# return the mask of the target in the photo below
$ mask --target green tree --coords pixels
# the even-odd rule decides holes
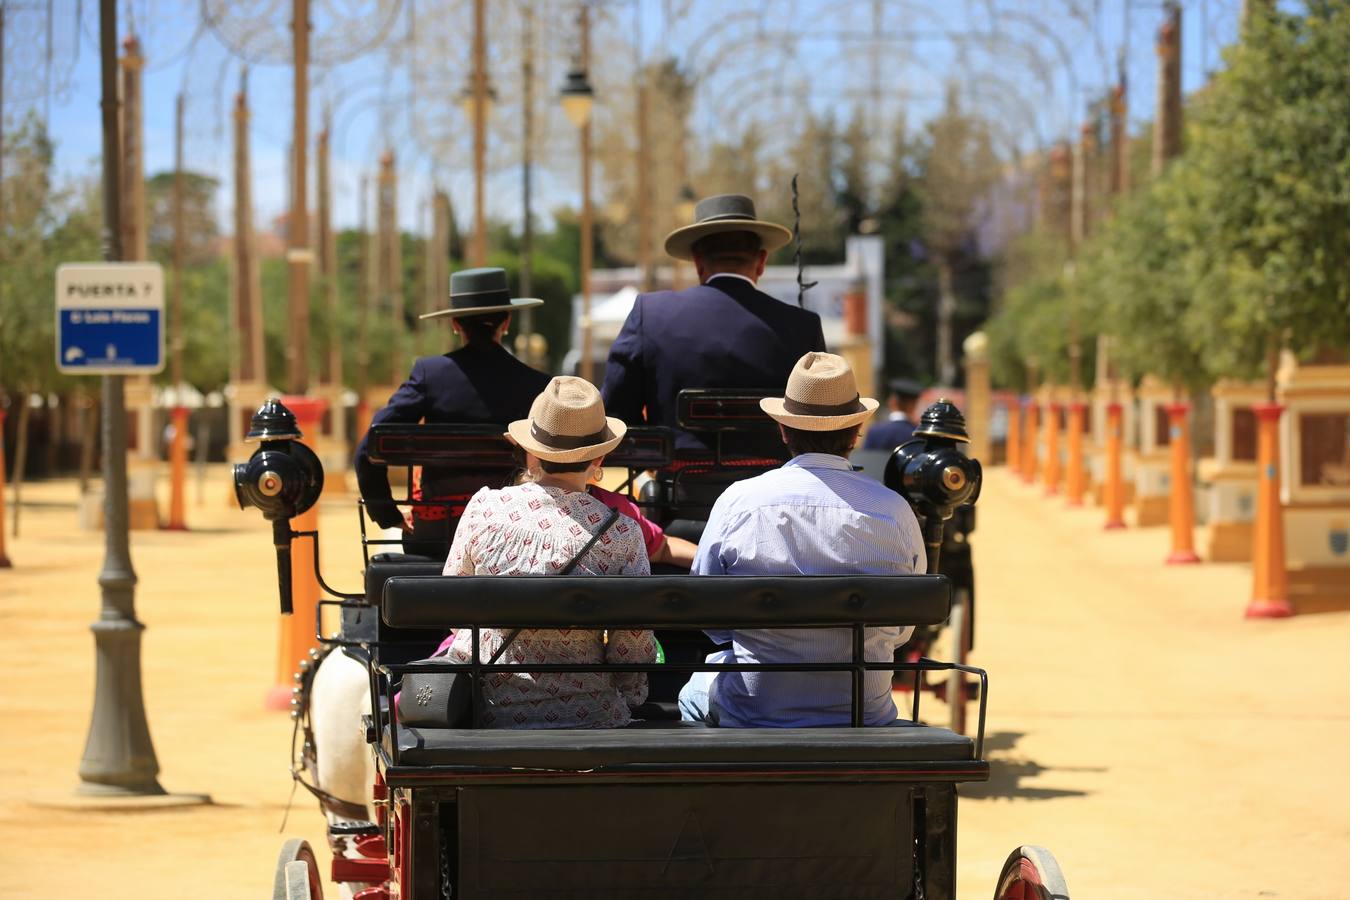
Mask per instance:
[[[1085,321],[1112,336],[1112,358],[1124,376],[1135,378],[1151,374],[1182,390],[1198,390],[1211,381],[1204,354],[1190,321],[1195,286],[1184,260],[1175,228],[1180,196],[1175,184],[1184,171],[1174,164],[1163,175],[1121,202],[1114,217],[1093,239],[1080,260],[1076,289],[1081,297],[1095,299],[1095,309],[1085,303]]]
[[[1187,153],[1169,186],[1174,196],[1172,228],[1184,248],[1186,270],[1195,287],[1195,303],[1188,321],[1215,374],[1250,376],[1259,371],[1280,341],[1304,354],[1350,347],[1350,137],[1350,4],[1328,0],[1309,0],[1306,15],[1286,14],[1255,3],[1242,43],[1227,50],[1228,68],[1219,75],[1191,114]]]
[[[969,254],[972,232],[980,205],[998,178],[998,163],[988,125],[983,119],[963,109],[955,85],[949,85],[942,113],[927,125],[926,139],[918,155],[919,178],[917,184],[925,222],[925,241],[932,255],[938,282],[938,314],[936,360],[937,377],[942,384],[955,383],[956,371],[953,322],[958,310],[955,275],[960,259]]]

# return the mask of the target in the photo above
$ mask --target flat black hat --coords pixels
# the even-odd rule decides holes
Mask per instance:
[[[503,268],[469,268],[452,274],[450,280],[450,307],[421,315],[421,319],[468,316],[513,310],[542,305],[543,301],[537,298],[512,298],[508,289],[506,273]]]
[[[916,398],[920,396],[925,388],[916,381],[908,378],[894,378],[887,381],[887,388],[890,393],[902,397],[911,397]]]

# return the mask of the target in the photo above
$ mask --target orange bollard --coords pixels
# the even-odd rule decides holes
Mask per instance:
[[[1021,433],[1022,402],[1020,396],[1007,406],[1007,430],[1005,440],[1005,447],[1006,465],[1009,471],[1016,473],[1020,471]]]
[[[1106,470],[1104,474],[1103,497],[1107,513],[1107,520],[1105,526],[1107,530],[1121,529],[1127,527],[1123,517],[1124,495],[1122,454],[1123,448],[1123,409],[1121,403],[1113,402],[1107,405],[1107,419]]]
[[[1066,482],[1067,502],[1070,507],[1082,507],[1086,484],[1083,454],[1083,436],[1086,406],[1083,402],[1076,400],[1069,405],[1067,444],[1067,463]]]
[[[1027,418],[1022,453],[1022,475],[1023,481],[1029,484],[1034,482],[1037,472],[1038,428],[1039,408],[1033,395],[1026,407]]]
[[[1052,402],[1047,405],[1048,414],[1046,421],[1046,460],[1044,469],[1045,491],[1048,496],[1058,494],[1061,474],[1061,467],[1059,441],[1063,406],[1058,403]]]
[[[1258,457],[1259,477],[1256,516],[1253,531],[1253,585],[1252,598],[1245,612],[1245,618],[1276,618],[1292,616],[1293,610],[1288,594],[1282,510],[1280,495],[1278,423],[1284,407],[1276,403],[1254,404],[1252,408],[1258,422]]]
[[[1167,564],[1181,564],[1198,563],[1200,559],[1193,549],[1194,507],[1193,492],[1189,468],[1189,436],[1187,418],[1189,404],[1179,402],[1167,405],[1165,409],[1169,417],[1171,461],[1171,486],[1169,500],[1169,520],[1171,528],[1172,549],[1167,559]]]
[[[266,697],[266,708],[277,710],[289,710],[293,686],[293,676],[300,664],[317,645],[316,632],[318,602],[321,592],[315,573],[314,556],[317,539],[301,538],[293,543],[292,584],[293,614],[280,617],[276,680]],[[320,431],[320,421],[327,402],[322,399],[302,396],[284,396],[281,401],[295,414],[299,429],[311,448]],[[291,529],[296,532],[315,531],[318,526],[318,503],[289,522]]]
[[[355,430],[356,440],[359,443],[368,432],[373,416],[368,402],[363,398],[358,401],[356,408],[356,426]]]
[[[165,530],[186,531],[185,508],[187,462],[188,410],[181,406],[175,406],[171,412],[174,434],[170,449],[171,479],[171,487],[169,517]]]
[[[3,436],[3,427],[6,414],[4,409],[0,408],[0,568],[12,568],[12,562],[7,556],[5,550],[5,529],[6,525],[5,506],[5,489],[6,485],[5,472],[5,458]]]

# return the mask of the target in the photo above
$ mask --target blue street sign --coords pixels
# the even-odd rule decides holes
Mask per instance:
[[[163,275],[159,264],[137,263],[102,263],[98,264],[66,264],[59,267],[57,273],[56,320],[57,329],[56,342],[57,365],[61,371],[74,374],[122,374],[159,372],[164,366]]]

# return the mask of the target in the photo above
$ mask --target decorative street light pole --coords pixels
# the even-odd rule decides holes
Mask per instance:
[[[580,51],[576,65],[569,72],[561,92],[561,101],[564,112],[580,134],[582,208],[580,232],[580,280],[583,302],[581,322],[581,334],[582,340],[580,370],[581,377],[593,382],[593,361],[591,309],[591,276],[593,248],[591,192],[591,118],[594,101],[594,92],[588,78],[589,48],[589,8],[583,4],[579,12],[580,35]]]
[[[96,650],[96,692],[87,741],[79,767],[79,794],[109,796],[154,796],[166,793],[157,782],[159,767],[148,728],[142,693],[140,655],[143,626],[136,618],[134,601],[136,580],[129,549],[124,375],[104,375],[102,379],[105,501],[104,506],[105,558],[98,579],[102,595],[100,617],[92,626]],[[119,103],[117,94],[116,23],[115,0],[101,0],[100,9],[103,150],[104,256],[108,262],[121,262],[123,255],[118,137]]]
[[[473,25],[474,31],[470,82],[460,99],[466,116],[472,122],[475,189],[474,212],[474,231],[469,253],[471,266],[485,267],[487,258],[484,188],[484,175],[486,151],[486,125],[490,111],[491,97],[486,68],[485,0],[473,0]]]

